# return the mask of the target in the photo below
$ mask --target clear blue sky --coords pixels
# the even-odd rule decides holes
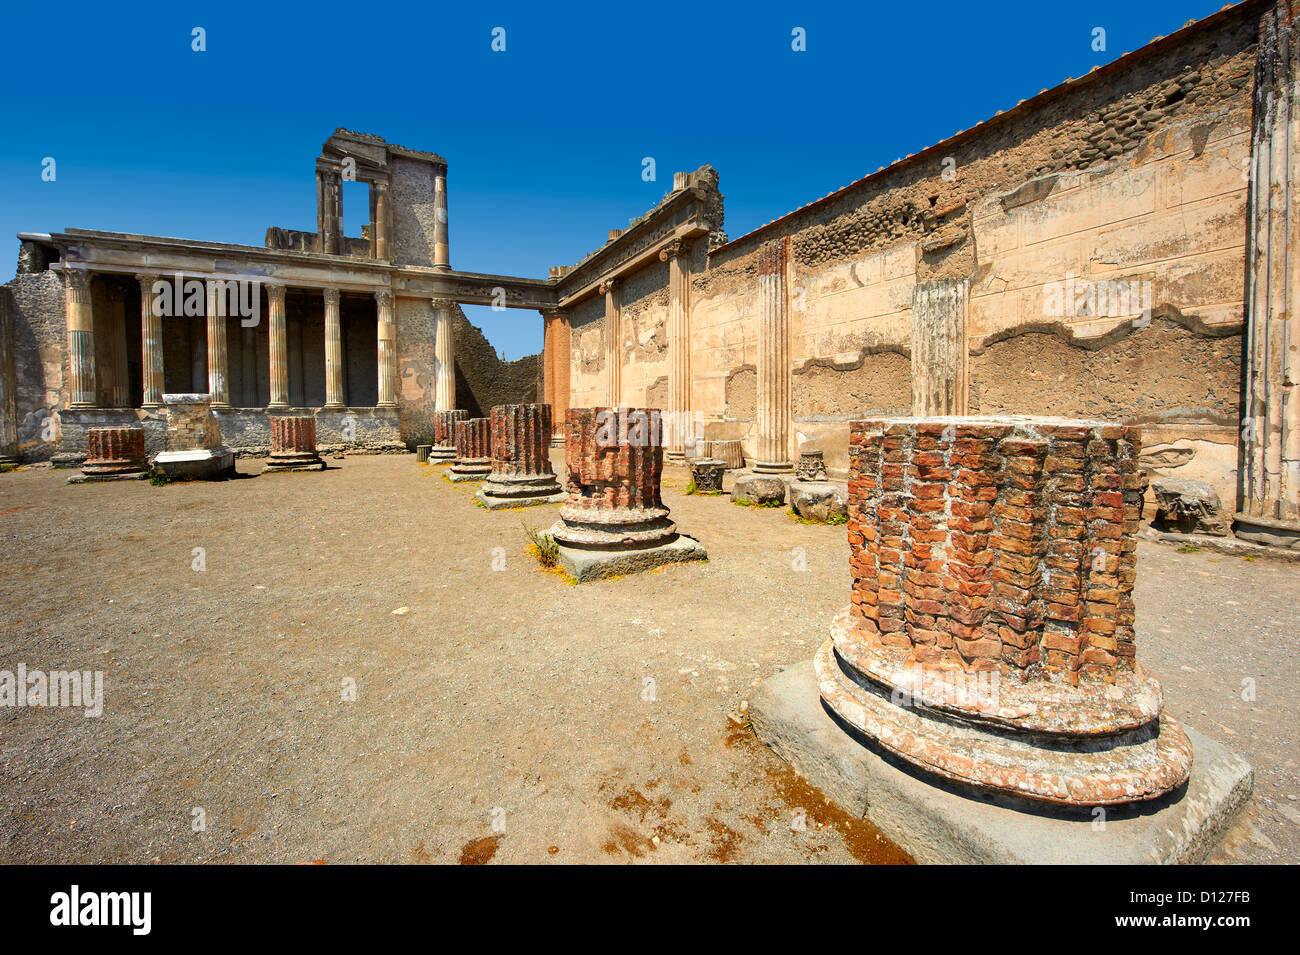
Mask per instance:
[[[670,189],[672,172],[710,163],[719,170],[732,238],[1037,93],[1220,8],[1224,0],[1090,0],[1086,3],[769,3],[681,2],[590,5],[470,3],[363,4],[8,3],[0,14],[3,132],[0,136],[0,236],[83,227],[261,245],[267,225],[315,230],[314,158],[337,125],[378,134],[395,143],[436,152],[448,158],[452,266],[466,270],[545,278],[549,265],[574,263]],[[541,321],[534,312],[466,309],[509,359],[541,350]],[[349,189],[344,196],[345,233],[356,236],[366,216],[364,193]],[[191,28],[205,27],[207,52],[191,51]],[[43,157],[57,160],[57,181],[41,181]],[[493,27],[506,28],[506,52],[491,51]],[[642,158],[656,159],[658,181],[642,181]],[[806,29],[807,52],[790,49],[794,27]],[[1092,50],[1094,27],[1106,29],[1106,51]]]

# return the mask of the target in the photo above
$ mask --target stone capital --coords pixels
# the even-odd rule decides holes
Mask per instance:
[[[91,274],[88,270],[82,269],[65,267],[64,272],[65,284],[68,291],[77,295],[88,294],[90,290]]]
[[[445,310],[449,311],[453,309],[457,303],[454,298],[446,297],[435,297],[430,299],[433,306],[436,310]]]
[[[387,289],[383,289],[373,292],[378,308],[383,309],[391,309],[393,302],[393,293]]]
[[[659,252],[658,257],[661,262],[667,262],[687,253],[687,245],[685,241],[680,239],[675,239],[666,244]]]
[[[620,284],[620,279],[616,278],[612,278],[602,281],[599,287],[600,294],[608,294],[612,291],[617,291]]]
[[[283,305],[286,293],[286,285],[279,283],[263,283],[266,290],[269,302],[274,302]]]
[[[154,285],[160,281],[164,281],[164,277],[160,274],[152,273],[135,273],[135,277],[139,284],[142,296],[149,296],[154,294]]]
[[[326,288],[322,290],[326,307],[337,308],[340,300],[340,293],[338,289],[334,288]]]

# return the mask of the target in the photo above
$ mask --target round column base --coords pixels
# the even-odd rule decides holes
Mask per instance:
[[[1138,668],[1120,675],[1114,684],[1094,680],[1078,686],[1001,677],[998,670],[975,672],[920,667],[900,650],[883,646],[854,631],[847,609],[832,621],[830,638],[813,660],[821,698],[842,721],[890,753],[930,773],[975,788],[1048,803],[1081,806],[1114,805],[1158,798],[1188,781],[1193,753],[1190,742],[1177,721],[1162,712],[1159,682]]]

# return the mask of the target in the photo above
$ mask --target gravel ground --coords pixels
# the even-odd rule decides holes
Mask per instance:
[[[680,529],[705,543],[711,560],[576,588],[536,566],[520,524],[550,525],[556,506],[490,513],[474,505],[471,485],[453,485],[409,456],[355,457],[325,471],[153,488],[144,481],[64,487],[65,472],[27,470],[0,476],[0,669],[103,670],[105,711],[94,719],[68,708],[0,708],[0,862],[891,862],[903,858],[867,824],[831,806],[727,717],[763,677],[812,654],[849,594],[844,528],[801,525],[783,511],[734,508],[726,498],[682,495],[685,471],[668,469],[664,493]],[[1256,767],[1256,797],[1215,858],[1220,862],[1300,860],[1294,651],[1300,566],[1197,553],[1142,542],[1138,589],[1139,653],[1164,679],[1168,703],[1184,720],[1243,754]],[[262,461],[240,460],[240,473],[256,474]],[[1247,678],[1255,680],[1256,701],[1241,699]]]

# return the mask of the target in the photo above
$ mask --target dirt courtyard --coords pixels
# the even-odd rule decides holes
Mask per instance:
[[[104,707],[98,718],[70,708],[0,708],[0,862],[31,862],[890,862],[902,857],[863,823],[833,808],[728,717],[764,677],[811,656],[850,594],[845,529],[798,524],[786,511],[736,508],[724,497],[685,496],[683,469],[665,469],[665,498],[680,529],[706,545],[710,560],[606,582],[570,586],[530,558],[522,525],[550,526],[558,506],[488,512],[473,503],[474,485],[453,485],[411,456],[355,456],[323,472],[153,487],[144,481],[65,487],[68,472],[33,469],[0,475],[0,669],[104,671]],[[1141,543],[1137,590],[1138,655],[1161,677],[1172,713],[1245,757],[1255,767],[1255,795],[1215,862],[1300,862],[1300,705],[1294,661],[1300,617],[1300,566]],[[241,474],[260,472],[260,460],[240,460]],[[1243,700],[1243,681],[1254,681],[1255,700]]]

